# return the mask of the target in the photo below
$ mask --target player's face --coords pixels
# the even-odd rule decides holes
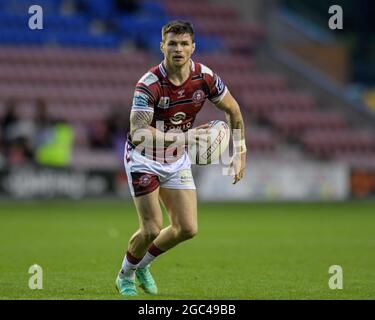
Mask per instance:
[[[184,65],[189,62],[189,60],[195,49],[195,43],[192,42],[191,34],[181,34],[167,33],[165,37],[165,41],[161,43],[161,49],[164,55],[166,62],[171,65],[176,67],[180,67]]]

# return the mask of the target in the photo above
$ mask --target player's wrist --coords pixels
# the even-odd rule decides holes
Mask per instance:
[[[235,155],[241,155],[246,154],[247,150],[246,146],[245,139],[240,139],[242,140],[233,141],[234,150],[233,150]]]

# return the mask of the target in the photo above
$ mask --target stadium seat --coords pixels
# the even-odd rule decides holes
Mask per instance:
[[[344,118],[341,114],[329,112],[324,112],[316,110],[299,110],[289,111],[290,110],[279,111],[275,110],[266,116],[268,121],[280,132],[285,136],[297,137],[304,131],[312,129],[339,129],[344,128],[346,122]]]
[[[349,128],[347,129],[342,129],[334,130],[330,129],[322,130],[314,129],[306,131],[301,137],[301,141],[306,149],[311,152],[316,156],[326,158],[333,157],[335,153],[345,153],[349,152],[354,153],[375,152],[375,135],[373,132],[366,130],[354,130]]]

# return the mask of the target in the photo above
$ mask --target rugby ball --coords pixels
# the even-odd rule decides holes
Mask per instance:
[[[230,130],[228,125],[223,121],[218,120],[214,120],[209,122],[208,135],[203,135],[198,137],[198,141],[195,143],[189,143],[188,150],[189,156],[191,160],[192,164],[202,165],[215,164],[220,163],[220,157],[228,147],[230,138]]]

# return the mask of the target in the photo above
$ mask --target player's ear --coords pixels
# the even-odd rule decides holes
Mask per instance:
[[[160,49],[163,54],[164,54],[164,42],[160,42]]]
[[[194,53],[196,45],[194,41],[192,44],[192,55]]]

